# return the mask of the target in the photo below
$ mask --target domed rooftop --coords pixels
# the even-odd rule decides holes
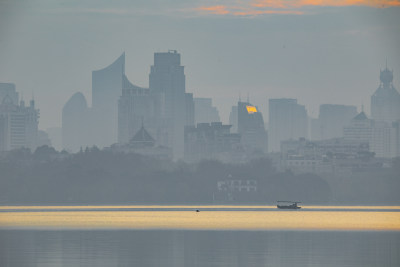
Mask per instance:
[[[77,92],[67,101],[63,108],[63,111],[68,110],[74,110],[81,111],[86,109],[87,108],[87,104],[86,100],[84,96],[81,92]]]
[[[380,79],[382,83],[386,84],[390,84],[393,80],[393,71],[390,71],[386,66],[386,69],[380,72]]]

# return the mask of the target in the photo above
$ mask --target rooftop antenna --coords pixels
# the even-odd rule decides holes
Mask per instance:
[[[247,101],[249,104],[249,92],[247,92]]]
[[[362,108],[362,112],[364,112],[364,107],[363,102],[361,108]]]
[[[241,102],[241,93],[239,91],[239,102]]]
[[[386,71],[387,69],[387,56],[386,58]]]

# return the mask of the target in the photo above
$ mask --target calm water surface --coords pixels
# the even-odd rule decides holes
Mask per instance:
[[[278,211],[272,207],[258,206],[133,206],[39,207],[0,207],[0,266],[289,266],[400,266],[400,207],[307,207],[298,211]],[[199,207],[200,213],[194,212]]]

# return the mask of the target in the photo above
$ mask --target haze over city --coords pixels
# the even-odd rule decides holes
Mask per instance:
[[[0,266],[284,266],[313,266],[330,267],[400,266],[400,0],[133,0],[1,0],[0,5]]]
[[[360,111],[362,103],[366,112],[370,113],[370,96],[379,84],[379,70],[384,68],[387,58],[389,68],[394,70],[394,86],[400,89],[400,84],[396,74],[400,69],[400,58],[398,46],[400,39],[399,1],[322,1],[316,2],[292,1],[266,2],[260,1],[207,1],[112,1],[50,1],[36,0],[32,1],[1,1],[0,6],[0,81],[14,83],[27,101],[33,94],[41,112],[39,128],[61,127],[61,108],[73,93],[81,90],[91,106],[91,71],[105,67],[125,51],[126,55],[126,75],[133,83],[143,87],[147,86],[153,53],[176,49],[182,54],[182,64],[185,68],[187,91],[194,93],[194,97],[211,97],[218,108],[223,122],[228,123],[230,108],[238,99],[240,93],[243,99],[249,94],[252,102],[260,107],[264,117],[268,116],[267,98],[293,97],[306,107],[310,116],[317,117],[319,105],[323,103],[357,105]]]

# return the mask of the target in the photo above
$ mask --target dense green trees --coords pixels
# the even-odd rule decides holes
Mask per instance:
[[[150,158],[136,154],[125,154],[91,148],[85,149],[76,154],[69,154],[65,152],[58,152],[48,147],[40,147],[33,154],[26,150],[20,150],[9,153],[0,160],[0,204],[143,204],[147,203],[160,204],[212,204],[218,201],[225,203],[248,203],[271,204],[278,200],[296,200],[308,203],[329,203],[332,199],[331,188],[325,180],[314,174],[293,175],[291,172],[277,173],[268,159],[260,159],[244,164],[226,164],[216,161],[205,161],[195,164]],[[231,202],[224,198],[215,198],[216,194],[221,196],[217,189],[217,182],[226,179],[257,180],[257,192],[247,193],[235,192]]]

